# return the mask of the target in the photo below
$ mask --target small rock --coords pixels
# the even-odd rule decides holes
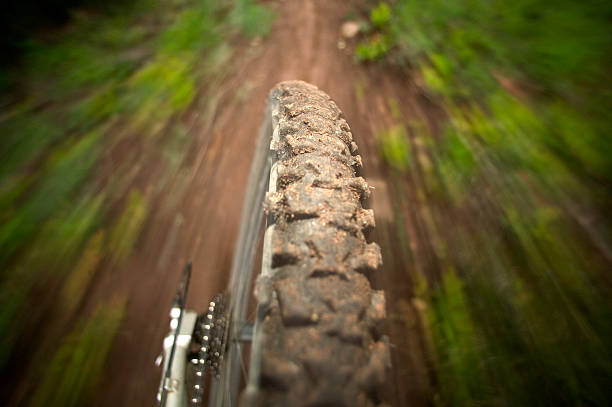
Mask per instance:
[[[257,46],[261,45],[262,40],[260,36],[257,36],[251,41],[250,46],[253,47],[259,47]]]
[[[427,310],[427,303],[421,299],[416,297],[415,297],[412,299],[412,303],[413,305],[418,311],[423,312]]]
[[[341,27],[341,33],[344,38],[352,38],[358,34],[360,29],[360,27],[358,23],[354,21],[348,21],[344,23],[343,23]]]

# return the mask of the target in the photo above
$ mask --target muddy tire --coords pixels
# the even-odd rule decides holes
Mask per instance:
[[[375,406],[383,403],[381,391],[389,365],[387,340],[380,330],[386,314],[383,292],[371,290],[369,277],[382,263],[379,245],[366,241],[367,232],[374,227],[373,210],[363,209],[362,204],[369,196],[370,190],[365,180],[357,175],[362,164],[349,128],[338,107],[324,92],[304,82],[292,81],[281,83],[271,91],[268,113],[271,117],[273,163],[265,206],[268,217],[268,227],[265,234],[263,268],[256,285],[260,322],[256,328],[256,339],[261,357],[255,359],[259,365],[257,405],[272,406]]]

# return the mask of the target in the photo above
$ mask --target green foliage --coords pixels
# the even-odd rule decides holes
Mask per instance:
[[[88,321],[82,321],[65,339],[63,343],[49,361],[40,366],[43,372],[41,380],[29,404],[30,407],[47,406],[80,406],[92,402],[107,356],[125,313],[125,300],[119,300],[99,307]]]
[[[4,282],[0,287],[0,333],[2,336],[0,339],[0,366],[4,366],[11,356],[15,346],[19,341],[21,332],[25,323],[19,314],[24,311],[24,308],[28,301],[27,297],[33,283],[31,275],[27,275],[27,271],[23,270],[11,270],[10,274],[21,277],[25,274],[25,278],[13,279]]]
[[[560,211],[553,207],[541,208],[534,214],[520,213],[508,204],[503,232],[496,235],[482,222],[466,224],[459,218],[453,219],[455,233],[463,231],[456,239],[443,233],[441,237],[455,246],[450,261],[464,271],[459,275],[452,269],[444,272],[441,283],[434,283],[430,295],[427,317],[435,348],[435,361],[442,405],[527,405],[572,404],[577,401],[584,404],[607,405],[609,400],[605,379],[610,373],[610,356],[606,349],[611,333],[606,321],[609,314],[603,289],[596,287],[586,271],[582,258],[575,254],[576,246],[569,236]],[[505,248],[508,239],[515,244]],[[477,225],[477,232],[466,230]]]
[[[391,18],[391,9],[388,4],[384,2],[380,2],[377,6],[371,10],[370,15],[370,19],[372,23],[376,28],[381,29],[386,27],[389,22]]]
[[[104,199],[104,194],[93,196],[83,194],[78,201],[71,205],[64,203],[63,208],[56,215],[39,226],[39,231],[35,240],[30,246],[27,257],[33,262],[30,266],[40,267],[46,265],[54,268],[55,274],[62,278],[73,265],[73,259],[78,257],[87,239],[103,219],[100,213]]]
[[[123,100],[123,107],[134,115],[130,126],[137,128],[150,123],[150,115],[155,114],[158,119],[165,119],[177,112],[184,110],[191,102],[195,96],[196,80],[193,76],[193,68],[191,62],[185,58],[174,56],[172,57],[159,57],[140,69],[126,84],[127,92]]]
[[[130,193],[126,207],[114,226],[109,235],[108,247],[109,253],[112,259],[117,262],[121,261],[130,253],[138,238],[148,212],[148,207],[147,203],[142,195],[139,191],[135,190]]]
[[[448,94],[447,88],[447,84],[440,75],[435,69],[428,66],[425,66],[422,70],[422,75],[426,85],[430,89],[440,94]]]
[[[61,312],[65,315],[71,315],[75,308],[80,304],[97,268],[101,261],[104,255],[104,232],[101,231],[94,234],[89,240],[75,267],[71,272],[62,290],[60,297],[60,305]]]
[[[463,406],[470,405],[475,397],[483,388],[485,384],[481,379],[483,371],[478,357],[481,352],[475,326],[470,314],[469,306],[461,281],[452,269],[444,274],[443,285],[433,292],[433,308],[428,313],[428,323],[434,339],[439,374],[443,393],[452,395],[452,400],[445,400],[450,405]]]
[[[390,112],[393,119],[397,121],[401,120],[402,116],[400,106],[398,100],[394,97],[389,97],[387,101]]]
[[[3,158],[0,162],[0,183],[20,169],[28,164],[37,160],[42,152],[52,144],[63,136],[62,129],[56,126],[50,113],[44,112],[32,117],[24,114],[19,114],[7,123],[2,123],[3,135],[0,141],[0,148]],[[25,133],[29,137],[23,137]]]
[[[426,231],[428,243],[418,245],[423,250],[430,242],[436,266],[421,264],[429,284],[428,324],[433,339],[440,405],[610,405],[607,377],[612,377],[610,314],[609,255],[611,223],[607,216],[612,198],[608,186],[612,181],[612,150],[610,104],[611,89],[606,72],[610,70],[612,42],[609,32],[610,3],[561,1],[552,6],[542,0],[521,0],[512,3],[480,0],[432,1],[399,0],[393,3],[389,22],[376,28],[389,39],[384,61],[417,68],[430,98],[436,100],[448,117],[441,131],[424,144],[413,137],[415,164],[421,164],[424,147],[433,159],[433,171],[412,171],[410,178],[415,185],[409,195],[418,199],[403,202],[416,212],[414,229]],[[396,161],[391,153],[382,153],[388,163]]]
[[[409,168],[411,161],[411,151],[410,142],[406,133],[406,129],[401,125],[397,125],[379,133],[377,137],[379,144],[379,150],[385,162],[393,168],[400,171],[404,171]]]
[[[358,44],[356,48],[356,56],[358,60],[363,61],[371,61],[379,59],[385,56],[389,49],[388,41],[386,37],[382,35],[374,35],[366,41]]]
[[[210,10],[215,8],[211,5],[207,7],[199,7],[187,10],[181,13],[174,19],[174,23],[167,28],[159,37],[158,42],[158,49],[161,54],[168,55],[179,55],[191,52],[199,53],[203,50],[217,45],[221,40],[221,35],[218,31],[219,27],[214,20],[215,17]]]
[[[477,164],[474,155],[471,150],[461,138],[465,136],[449,125],[444,134],[444,141],[435,155],[437,167],[441,179],[451,199],[456,203],[462,202],[466,191],[477,171]]]
[[[102,204],[102,196],[92,197],[84,196],[71,207],[64,203],[62,211],[45,221],[40,221],[37,230],[33,232],[34,237],[32,241],[22,241],[24,255],[20,256],[20,262],[3,270],[0,288],[0,366],[4,366],[5,361],[11,354],[14,346],[18,341],[23,327],[31,325],[41,310],[37,308],[38,304],[29,302],[29,291],[36,280],[42,278],[48,278],[51,273],[57,278],[64,278],[63,274],[72,268],[74,259],[79,253],[83,244],[100,222],[100,211]],[[47,273],[40,273],[43,269]]]
[[[111,83],[98,89],[71,110],[68,122],[68,128],[78,131],[86,131],[99,124],[105,120],[120,112],[119,105],[119,90],[117,85],[113,81]]]
[[[389,37],[386,33],[391,17],[391,10],[388,4],[384,2],[380,2],[377,7],[373,8],[370,13],[371,26],[366,22],[361,23],[360,32],[364,33],[368,33],[372,31],[372,26],[377,30],[367,37],[367,39],[358,43],[355,52],[357,60],[362,61],[371,61],[383,58],[388,52],[391,44]]]
[[[80,39],[71,39],[51,47],[39,42],[30,41],[27,50],[27,64],[36,67],[37,78],[52,77],[57,84],[59,93],[52,93],[51,97],[60,97],[68,91],[73,91],[87,85],[102,85],[109,78],[116,78],[125,77],[131,68],[130,61],[108,58],[103,50],[96,43],[84,42]],[[41,82],[40,86],[45,86]]]
[[[99,155],[98,145],[100,138],[100,132],[92,132],[78,141],[71,140],[59,148],[49,157],[43,171],[44,176],[36,184],[29,200],[24,204],[11,209],[12,215],[8,221],[0,226],[0,265],[5,265],[10,258],[37,230],[41,222],[53,214],[89,174]]]
[[[270,8],[256,4],[254,0],[236,0],[234,8],[232,12],[232,19],[239,25],[246,36],[250,38],[267,36],[270,30],[273,21],[275,17],[274,13]]]
[[[596,112],[601,118],[603,112],[600,105],[611,92],[608,86],[597,88],[610,63],[608,50],[612,48],[612,41],[609,36],[606,10],[611,11],[609,6],[596,3],[580,3],[564,0],[551,9],[541,0],[523,0],[509,4],[496,1],[468,1],[450,2],[435,0],[424,3],[404,0],[395,4],[391,21],[391,41],[396,48],[394,57],[412,61],[442,55],[452,63],[453,89],[460,94],[470,93],[481,94],[497,87],[498,83],[491,74],[497,71],[517,82],[530,81],[543,92],[553,93],[575,104],[574,108]],[[441,76],[447,77],[446,73],[439,72]]]

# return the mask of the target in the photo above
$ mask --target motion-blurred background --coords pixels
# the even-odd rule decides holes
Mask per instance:
[[[160,373],[153,364],[167,329],[167,314],[183,264],[190,258],[195,266],[188,306],[199,310],[227,281],[251,159],[269,89],[281,79],[304,79],[327,91],[345,113],[364,160],[364,175],[372,186],[377,228],[372,237],[381,244],[385,265],[372,281],[387,291],[387,308],[394,367],[388,402],[394,405],[505,406],[612,406],[612,231],[611,43],[612,3],[604,1],[540,0],[397,0],[393,1],[297,0],[26,0],[3,3],[0,30],[0,364],[2,373],[0,404],[20,406],[152,406]]]

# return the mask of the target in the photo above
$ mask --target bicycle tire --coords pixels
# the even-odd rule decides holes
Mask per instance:
[[[382,260],[379,245],[366,241],[367,234],[375,225],[373,211],[362,206],[370,193],[367,183],[359,174],[362,163],[349,127],[336,103],[326,94],[314,86],[301,81],[288,81],[277,85],[271,92],[266,115],[271,115],[273,160],[268,191],[264,205],[268,220],[264,241],[264,251],[262,271],[256,282],[258,309],[250,371],[250,388],[246,397],[254,405],[281,406],[375,406],[384,403],[382,390],[390,363],[387,338],[384,334],[385,306],[384,293],[371,288],[368,276],[380,267]]]

